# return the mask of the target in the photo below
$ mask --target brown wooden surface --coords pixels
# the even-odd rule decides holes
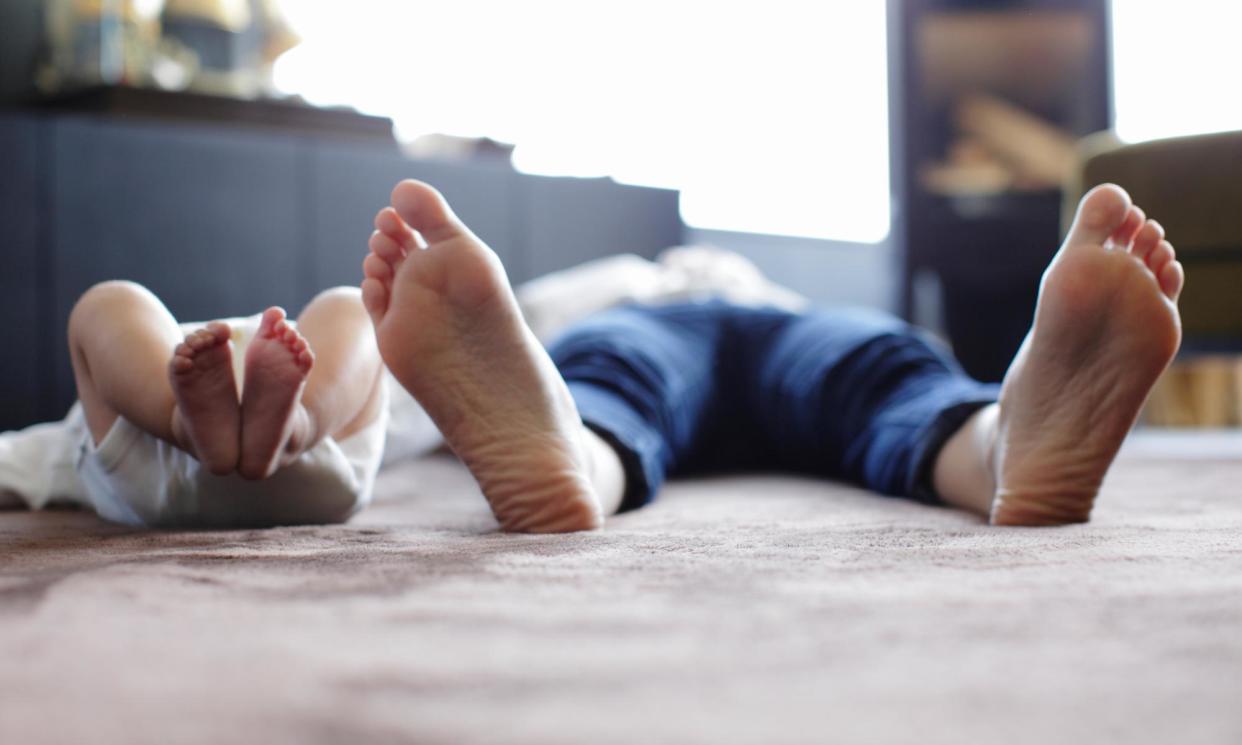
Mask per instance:
[[[316,134],[393,141],[392,119],[367,115],[346,109],[319,108],[291,100],[260,99],[248,100],[186,92],[174,92],[124,86],[99,86],[61,94],[30,102],[37,107],[58,110],[97,113],[115,116],[203,122],[283,130],[300,134]]]

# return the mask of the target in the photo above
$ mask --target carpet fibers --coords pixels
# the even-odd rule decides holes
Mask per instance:
[[[1091,524],[1053,529],[994,529],[967,515],[792,477],[730,477],[674,483],[651,508],[613,519],[605,533],[544,537],[499,535],[466,472],[443,456],[382,473],[376,504],[346,526],[230,532],[135,532],[74,512],[0,514],[0,743],[540,743],[1071,742],[1242,743],[1242,458],[1178,457],[1129,450],[1112,471]]]

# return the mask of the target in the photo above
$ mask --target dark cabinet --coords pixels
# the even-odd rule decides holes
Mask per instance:
[[[163,129],[156,126],[109,127],[90,121],[68,119],[52,125],[50,231],[54,335],[59,339],[75,300],[95,282],[116,278],[131,279],[152,289],[178,319],[200,319],[257,312],[267,305],[297,306],[302,283],[298,244],[297,146],[287,141],[235,134],[219,137],[185,128]],[[73,379],[66,344],[58,342],[54,348],[57,410],[66,408],[73,398]]]
[[[1076,165],[1076,139],[1111,126],[1107,0],[889,0],[890,108],[894,210],[893,235],[903,259],[901,309],[908,318],[916,315],[918,288],[937,287],[941,319],[914,318],[945,328],[958,358],[972,375],[985,380],[999,380],[1030,324],[1042,269],[1055,252],[1061,236],[1062,184]]]
[[[50,348],[46,341],[50,319],[50,299],[44,290],[50,275],[48,257],[42,250],[39,214],[46,199],[44,174],[40,167],[44,134],[32,119],[0,117],[0,200],[0,350],[4,351],[0,363],[0,424],[32,421],[48,409],[42,377],[50,365]]]
[[[391,148],[371,145],[346,145],[330,148],[316,148],[309,155],[311,202],[313,208],[306,229],[305,241],[313,248],[313,286],[323,287],[361,276],[361,263],[366,251],[365,241],[372,229],[372,221],[378,209],[388,203],[392,187],[403,178],[416,177],[436,186],[475,233],[494,249],[508,268],[519,260],[519,244],[513,228],[513,196],[523,178],[506,168],[486,165],[454,164],[424,161],[415,163],[402,157]]]
[[[358,284],[374,215],[400,178],[418,177],[439,187],[465,221],[500,254],[514,282],[620,250],[649,256],[682,240],[677,192],[624,186],[605,180],[552,179],[522,175],[503,165],[437,162],[405,158],[395,146],[296,134],[287,135],[228,127],[132,121],[82,115],[7,113],[0,117],[0,334],[7,360],[0,367],[0,430],[61,417],[75,396],[65,337],[67,318],[77,297],[97,281],[132,278],[154,290],[180,320],[200,319],[257,312],[274,303],[295,311],[323,287]]]

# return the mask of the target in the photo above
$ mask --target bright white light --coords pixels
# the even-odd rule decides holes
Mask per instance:
[[[1164,0],[1113,0],[1114,94],[1117,133],[1123,140],[1134,141],[1242,128],[1242,105],[1238,77],[1242,69],[1242,47],[1238,42],[1238,30],[1242,21],[1242,8],[1238,3],[1219,0],[1181,0],[1175,4]]]
[[[347,6],[315,0],[283,0],[291,21],[307,41],[277,62],[277,87],[319,104],[343,104],[392,117],[403,139],[429,133],[490,137],[516,144],[515,165],[523,171],[550,175],[611,176],[620,181],[681,189],[684,220],[697,227],[866,241],[882,241],[890,228],[884,2],[772,0],[747,4],[666,0],[527,0],[523,2],[355,0]]]

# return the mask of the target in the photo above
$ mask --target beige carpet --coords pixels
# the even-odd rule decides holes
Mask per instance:
[[[380,502],[348,526],[220,533],[145,533],[109,527],[82,513],[0,513],[0,743],[566,743],[1005,742],[1242,743],[1242,460],[1190,447],[1191,459],[1170,459],[1151,448],[1129,451],[1111,476],[1092,524],[1056,530],[989,529],[968,516],[793,478],[732,478],[675,484],[654,507],[616,519],[605,533],[556,537],[505,536],[487,532],[492,524],[463,471],[445,457],[406,466],[383,476]]]

